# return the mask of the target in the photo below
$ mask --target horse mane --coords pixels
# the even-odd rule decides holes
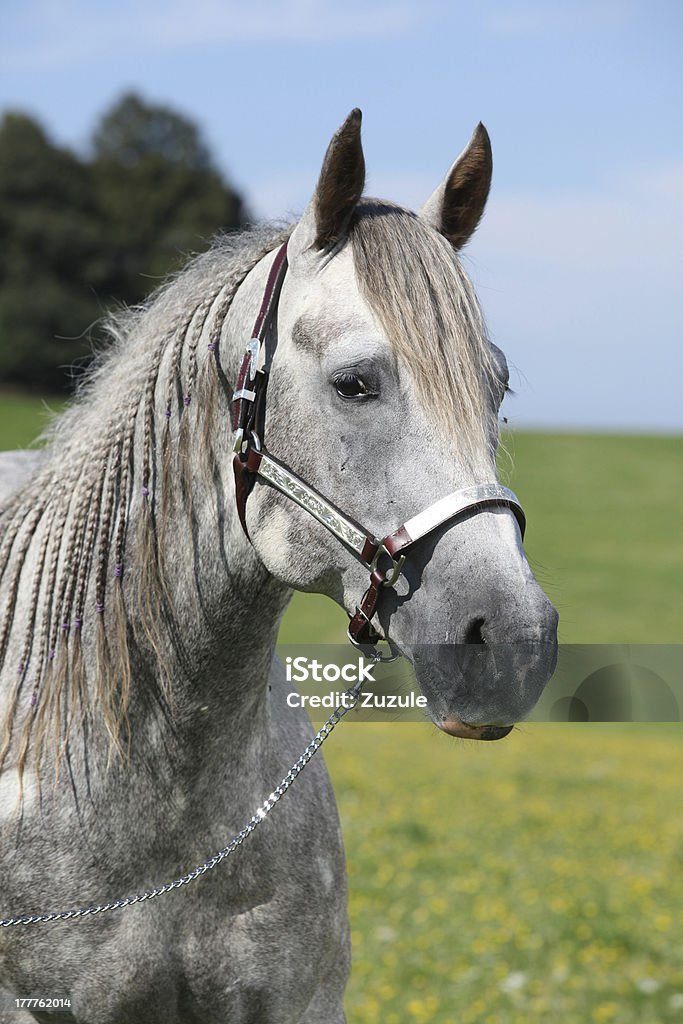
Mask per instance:
[[[18,772],[22,774],[29,750],[39,764],[52,740],[58,765],[74,720],[98,708],[114,748],[121,750],[131,687],[128,602],[136,602],[144,634],[163,670],[167,663],[163,616],[169,599],[164,580],[164,527],[173,506],[192,516],[191,477],[199,457],[209,480],[213,475],[213,443],[221,400],[218,352],[223,324],[238,288],[252,268],[291,233],[292,227],[265,225],[222,238],[156,292],[143,306],[113,315],[104,325],[110,341],[83,378],[74,402],[48,430],[45,457],[35,475],[0,505],[0,584],[6,593],[0,630],[0,669],[5,667],[20,586],[29,595],[16,675],[0,726],[0,770],[16,739]],[[412,213],[379,200],[361,200],[348,230],[359,286],[399,357],[410,368],[419,398],[439,429],[457,438],[460,456],[491,450],[493,443],[486,433],[494,377],[485,326],[474,292],[450,244]],[[94,685],[87,687],[82,638],[95,642]]]
[[[47,430],[45,456],[36,474],[0,505],[0,583],[6,591],[0,630],[0,669],[5,666],[23,569],[32,570],[28,612],[15,679],[0,727],[0,769],[20,728],[17,761],[20,776],[31,744],[37,763],[45,755],[50,737],[61,751],[73,720],[97,703],[113,745],[119,748],[130,695],[131,669],[128,642],[128,617],[123,595],[124,574],[130,582],[145,633],[163,668],[167,661],[161,630],[165,601],[162,529],[174,500],[174,476],[178,478],[185,512],[191,515],[191,424],[203,439],[199,448],[209,474],[213,473],[212,444],[219,384],[217,362],[222,326],[236,292],[250,270],[292,230],[265,224],[240,234],[225,236],[154,293],[145,305],[113,314],[102,324],[110,340],[81,380],[74,403]],[[96,642],[95,686],[91,692],[86,689],[82,644],[84,633]],[[135,537],[128,536],[132,510],[137,511]],[[131,541],[137,550],[134,564],[126,564]],[[26,702],[22,726],[17,725],[19,702]]]

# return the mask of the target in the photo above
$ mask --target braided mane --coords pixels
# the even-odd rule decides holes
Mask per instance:
[[[31,747],[37,763],[45,756],[50,739],[62,752],[73,719],[98,706],[113,745],[120,747],[131,686],[127,601],[136,601],[146,637],[163,665],[164,552],[163,530],[173,503],[191,515],[191,479],[199,457],[212,474],[212,436],[217,402],[226,400],[220,392],[216,361],[223,323],[238,287],[252,268],[290,232],[263,225],[239,235],[224,237],[150,298],[144,306],[112,316],[104,325],[110,341],[82,382],[76,400],[48,431],[45,455],[36,474],[0,505],[0,669],[6,668],[9,649],[21,651],[0,729],[0,768],[14,745],[20,774]],[[96,647],[94,686],[87,686],[82,644],[89,639]],[[202,445],[190,447],[193,433],[201,435]],[[127,564],[129,547],[135,547],[134,564]],[[28,592],[28,602],[17,600]],[[185,498],[180,506],[177,491]]]

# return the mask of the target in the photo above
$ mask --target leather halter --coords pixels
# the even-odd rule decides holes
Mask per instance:
[[[280,290],[287,270],[287,242],[277,252],[269,273],[260,309],[241,365],[233,398],[232,427],[235,434],[233,464],[238,515],[245,533],[249,538],[246,522],[246,502],[258,476],[297,504],[335,535],[370,570],[370,583],[349,623],[347,638],[356,646],[364,649],[385,638],[371,625],[383,587],[395,586],[407,554],[417,542],[452,520],[493,507],[511,508],[524,537],[525,515],[514,493],[495,482],[459,489],[437,501],[380,540],[371,535],[265,449],[262,442],[268,369],[267,365],[259,365],[265,352],[265,336],[277,308]],[[382,658],[375,649],[370,655],[378,660],[393,660]]]

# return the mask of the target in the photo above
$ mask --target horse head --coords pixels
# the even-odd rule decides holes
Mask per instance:
[[[270,350],[261,357],[268,371],[267,404],[259,411],[269,450],[283,466],[372,536],[385,538],[402,524],[426,522],[445,495],[501,495],[496,475],[499,408],[507,387],[508,372],[504,354],[489,340],[476,297],[457,255],[479,223],[489,191],[492,163],[489,138],[482,124],[418,215],[384,201],[363,198],[365,167],[360,135],[360,111],[353,111],[330,142],[314,195],[287,243],[288,270],[282,281]],[[480,501],[428,526],[400,564],[392,559],[396,586],[383,588],[373,609],[385,637],[413,663],[433,721],[450,735],[496,739],[530,713],[554,669],[557,651],[557,613],[534,578],[522,546],[523,515],[513,499]],[[353,617],[367,585],[367,566],[331,531],[290,500],[293,495],[258,478],[246,504],[245,528],[265,568],[289,587],[329,595]],[[235,312],[253,308],[253,285],[236,297]]]

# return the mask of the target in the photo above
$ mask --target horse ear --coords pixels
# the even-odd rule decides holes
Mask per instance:
[[[362,194],[365,180],[365,165],[360,132],[362,114],[357,108],[352,111],[333,137],[326,152],[316,190],[301,220],[294,231],[288,247],[290,256],[312,249],[322,250],[332,248],[343,235],[351,215]]]
[[[492,152],[489,136],[481,121],[475,129],[467,146],[453,164],[445,179],[419,211],[419,216],[426,221],[447,238],[456,249],[462,247],[472,235],[482,216],[490,188],[492,173]]]

